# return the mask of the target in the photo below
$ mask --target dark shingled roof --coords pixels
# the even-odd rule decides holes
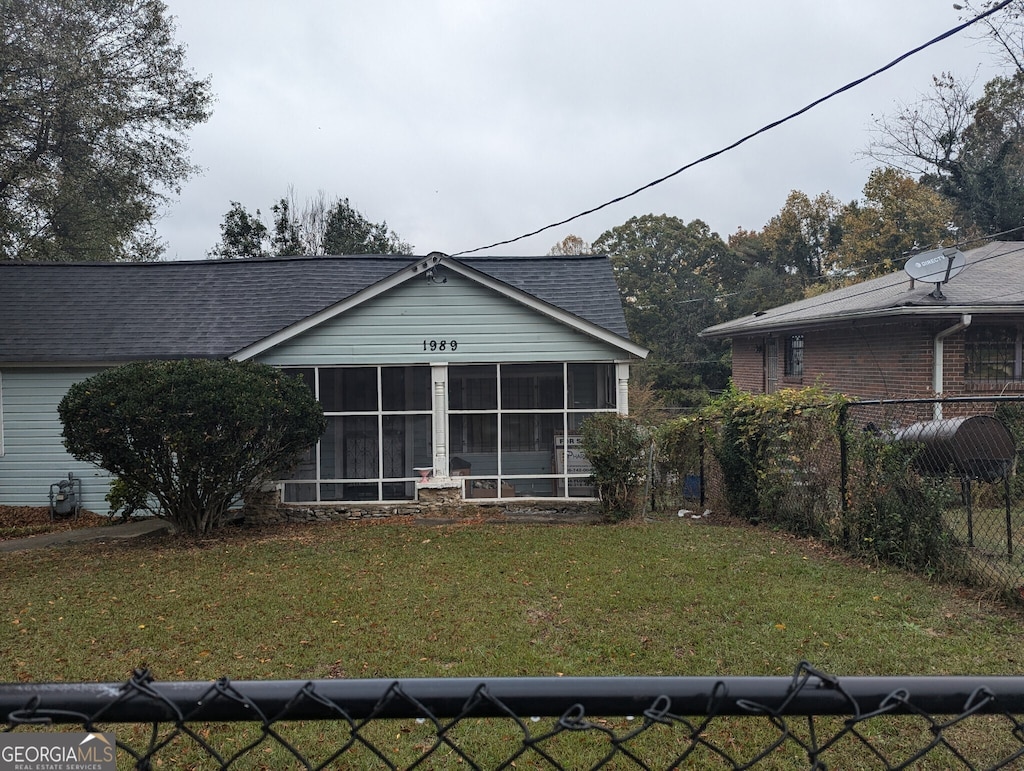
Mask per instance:
[[[1007,314],[1024,312],[1024,242],[994,242],[965,252],[966,263],[961,273],[942,286],[943,299],[931,297],[935,284],[920,281],[912,282],[903,270],[830,292],[746,316],[705,329],[700,335],[710,337],[728,337],[759,334],[790,329],[804,329],[861,319],[876,319],[924,315],[957,316],[965,313],[982,314]]]
[[[51,363],[115,362],[145,358],[224,358],[373,285],[423,258],[408,256],[333,256],[147,263],[36,263],[0,262],[0,363]],[[609,259],[597,256],[547,256],[543,257],[463,257],[456,261],[626,339],[628,334]]]

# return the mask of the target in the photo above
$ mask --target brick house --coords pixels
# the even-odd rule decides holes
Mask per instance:
[[[938,291],[934,283],[912,279],[904,270],[703,329],[701,337],[732,339],[732,376],[737,389],[753,393],[770,393],[782,388],[816,385],[860,399],[915,398],[937,396],[983,396],[1024,392],[1024,242],[994,242],[965,252],[963,269]]]

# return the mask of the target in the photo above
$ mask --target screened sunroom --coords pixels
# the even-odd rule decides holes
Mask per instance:
[[[465,498],[539,497],[544,498],[593,497],[589,467],[580,450],[580,429],[586,418],[598,412],[625,412],[628,363],[570,362],[348,366],[286,367],[313,390],[326,415],[329,427],[301,464],[281,484],[285,503],[415,501],[418,482],[426,475],[460,481]]]

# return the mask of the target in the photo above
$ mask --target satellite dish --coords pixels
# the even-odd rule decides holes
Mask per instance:
[[[904,269],[911,278],[924,282],[940,284],[948,282],[962,271],[966,264],[966,257],[960,250],[954,247],[933,250],[913,256],[905,263]]]
[[[904,269],[912,279],[936,284],[930,296],[936,299],[945,299],[941,289],[942,284],[948,282],[962,271],[966,264],[966,257],[960,250],[954,247],[949,247],[929,251],[912,257],[905,263]]]

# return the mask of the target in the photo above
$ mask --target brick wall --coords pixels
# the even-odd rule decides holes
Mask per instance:
[[[933,395],[933,341],[936,333],[950,325],[949,320],[906,320],[899,323],[850,325],[838,328],[801,331],[804,336],[804,372],[801,378],[783,375],[788,334],[779,335],[778,354],[779,388],[820,385],[856,398],[919,398]],[[765,341],[763,337],[742,337],[733,340],[733,380],[740,390],[756,393],[764,391],[764,359]],[[963,333],[947,337],[944,343],[944,396],[955,396],[969,393],[963,382],[964,364]]]
[[[735,385],[739,390],[750,393],[764,393],[764,337],[743,337],[732,339],[732,378]]]

